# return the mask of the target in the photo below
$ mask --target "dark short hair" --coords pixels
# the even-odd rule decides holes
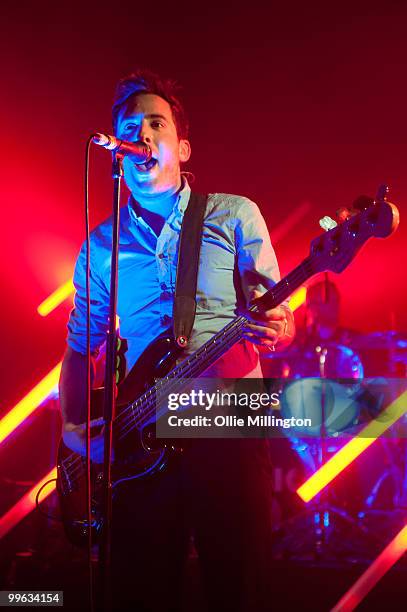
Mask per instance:
[[[188,121],[182,104],[176,94],[178,89],[177,84],[173,81],[162,78],[156,74],[147,70],[139,70],[118,81],[115,93],[112,109],[112,117],[113,127],[116,132],[117,120],[119,111],[132,95],[145,93],[157,95],[167,101],[170,106],[179,139],[187,139],[189,130]]]

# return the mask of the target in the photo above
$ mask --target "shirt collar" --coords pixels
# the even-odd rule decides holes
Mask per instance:
[[[191,192],[191,189],[185,176],[181,175],[182,186],[178,193],[178,197],[168,218],[168,220],[173,217],[183,217],[183,216],[188,204]],[[127,205],[130,217],[134,221],[139,222],[139,216],[136,211],[132,204],[133,200],[132,194],[131,196],[130,194]]]

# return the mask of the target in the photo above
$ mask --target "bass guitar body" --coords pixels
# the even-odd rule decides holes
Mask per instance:
[[[181,449],[155,438],[155,396],[150,399],[152,416],[151,422],[144,423],[139,427],[134,427],[137,417],[137,398],[142,396],[153,387],[156,380],[164,377],[174,366],[180,350],[169,336],[161,336],[148,346],[119,388],[116,403],[116,416],[113,426],[113,447],[112,480],[113,498],[121,483],[148,477],[165,468],[171,453]],[[57,464],[57,489],[65,532],[72,543],[82,545],[86,544],[89,525],[87,518],[86,493],[86,458],[70,450],[61,439],[58,451]],[[92,520],[91,529],[96,536],[100,533],[102,526],[100,515],[103,478],[103,464],[91,462]],[[92,419],[103,415],[104,388],[91,391],[91,411]]]

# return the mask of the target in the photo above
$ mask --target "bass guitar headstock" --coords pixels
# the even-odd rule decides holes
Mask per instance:
[[[384,238],[389,236],[397,229],[399,222],[399,213],[397,207],[386,200],[388,191],[387,186],[381,186],[375,199],[364,196],[358,198],[350,209],[342,208],[337,211],[337,215],[340,222],[337,226],[318,237],[311,242],[310,253],[310,262],[314,273],[328,270],[337,273],[342,272],[349,264],[363,245],[372,237]]]

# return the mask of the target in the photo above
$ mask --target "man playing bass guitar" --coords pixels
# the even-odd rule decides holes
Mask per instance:
[[[166,469],[149,479],[128,482],[114,498],[112,547],[115,602],[117,609],[152,610],[178,610],[180,605],[182,576],[192,533],[199,557],[209,610],[257,611],[270,609],[272,598],[270,566],[271,543],[269,458],[265,439],[198,439],[172,459]],[[113,124],[116,137],[131,142],[141,141],[149,145],[153,158],[144,164],[135,164],[129,155],[123,159],[124,177],[131,194],[127,206],[121,209],[119,251],[118,309],[121,336],[127,339],[127,369],[131,369],[148,345],[165,330],[171,327],[181,224],[192,191],[180,167],[191,155],[186,116],[172,84],[149,72],[139,72],[119,82],[113,107]],[[264,220],[257,206],[247,198],[228,194],[212,193],[207,197],[197,282],[195,323],[185,354],[191,354],[249,305],[251,300],[274,286],[279,279],[279,269]],[[83,246],[77,261],[74,278],[76,290],[75,305],[69,319],[67,346],[61,373],[60,394],[63,419],[63,440],[66,446],[80,455],[85,456],[86,385],[86,329],[85,250]],[[207,375],[223,378],[261,377],[258,350],[273,350],[287,345],[294,336],[293,316],[288,307],[284,305],[252,315],[243,338],[208,369]],[[108,321],[112,224],[110,218],[91,232],[91,350],[94,357],[106,338]],[[92,461],[103,461],[103,435],[91,439]]]

